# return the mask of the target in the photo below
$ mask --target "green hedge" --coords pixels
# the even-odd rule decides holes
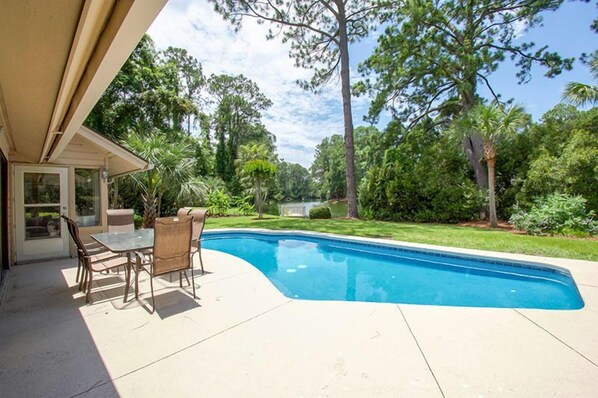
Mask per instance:
[[[329,207],[323,206],[316,206],[312,208],[311,208],[309,212],[309,218],[312,219],[330,219],[331,217],[331,211]]]

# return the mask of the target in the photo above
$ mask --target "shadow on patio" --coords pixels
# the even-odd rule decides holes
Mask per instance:
[[[199,264],[195,264],[196,301],[191,296],[191,289],[183,278],[183,289],[179,287],[178,277],[161,276],[154,279],[156,306],[155,314],[151,314],[151,299],[148,275],[141,272],[139,301],[134,299],[134,290],[130,290],[128,303],[123,303],[125,273],[96,274],[92,292],[93,304],[87,305],[75,282],[76,260],[68,259],[13,267],[0,312],[0,381],[2,396],[109,396],[130,395],[130,391],[122,391],[118,383],[134,375],[143,377],[150,368],[160,366],[163,360],[176,357],[183,352],[250,320],[287,300],[273,287],[256,292],[256,278],[269,287],[261,273],[245,263],[231,262],[231,256],[206,250],[204,262],[208,268],[203,276],[199,270]],[[176,367],[187,368],[188,362],[176,362]],[[170,369],[163,377],[170,378]]]
[[[33,264],[14,267],[0,317],[0,358],[0,382],[4,396],[73,396],[86,391],[99,384],[106,383],[109,395],[117,395],[116,389],[110,384],[111,379],[80,310],[85,304],[85,298],[78,290],[73,278],[67,282],[64,277],[76,268],[76,260],[62,260],[53,262]],[[106,291],[108,295],[122,296],[122,288]],[[117,279],[109,275],[106,279]],[[106,280],[102,282],[115,282]]]

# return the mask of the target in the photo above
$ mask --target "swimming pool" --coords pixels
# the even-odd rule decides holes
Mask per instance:
[[[251,232],[214,232],[206,231],[202,239],[202,248],[216,250],[236,256],[250,263],[264,274],[285,296],[296,299],[353,301],[458,306],[548,309],[570,310],[582,308],[584,304],[573,278],[567,270],[537,263],[522,262],[411,248],[389,244],[380,244],[327,236],[311,235],[307,233]]]

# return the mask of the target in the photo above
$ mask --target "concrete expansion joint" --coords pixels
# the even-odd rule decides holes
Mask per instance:
[[[431,367],[431,366],[412,329],[408,321],[399,304],[396,305],[396,306],[400,313],[407,327],[417,346],[436,384],[443,398],[446,397],[434,372]]]
[[[598,368],[598,364],[597,364],[589,358],[584,355],[580,352],[562,340],[554,334],[522,313],[518,309],[513,309],[515,312],[548,334],[574,352],[593,365],[593,366]]]
[[[276,310],[294,301],[289,299],[289,300],[242,321],[237,323],[211,335],[199,340],[171,353],[146,364],[123,374],[105,381],[96,383],[89,388],[76,394],[71,396],[71,398],[82,396],[97,388],[126,377],[137,372],[152,366],[164,360],[177,355],[189,349],[199,345],[209,340],[250,322],[260,317]]]

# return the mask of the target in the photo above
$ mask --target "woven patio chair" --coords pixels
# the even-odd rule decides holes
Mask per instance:
[[[107,216],[108,232],[117,232],[115,233],[131,232],[135,230],[134,221],[134,209],[107,209]],[[116,271],[117,273],[120,271],[117,267]]]
[[[86,293],[86,302],[91,304],[91,292],[93,280],[93,272],[97,273],[114,269],[122,266],[127,270],[127,258],[123,257],[118,254],[107,251],[101,253],[95,254],[89,250],[80,238],[77,224],[72,219],[63,216],[67,223],[70,233],[72,230],[71,236],[75,242],[78,250],[78,256],[79,260],[83,265],[83,276],[81,279],[79,288]]]
[[[179,217],[189,215],[189,214],[192,209],[192,207],[182,207],[184,208],[180,208],[177,212],[177,217]]]
[[[204,209],[194,209],[188,214],[193,217],[193,225],[192,244],[195,250],[192,253],[192,259],[195,254],[198,254],[200,263],[202,275],[204,272],[204,268],[201,255],[201,236],[204,229],[206,219],[208,215],[208,210]]]
[[[153,278],[157,276],[178,272],[180,285],[182,289],[182,276],[184,271],[191,270],[192,283],[190,283],[185,273],[186,280],[193,288],[193,298],[196,299],[193,269],[191,259],[192,216],[182,216],[180,217],[173,217],[157,218],[155,221],[153,254],[151,258],[144,253],[140,252],[136,252],[136,267],[137,273],[144,269],[150,276],[150,284],[152,299],[152,314],[155,310],[155,299],[153,287]]]
[[[107,212],[107,216],[108,232],[129,232],[134,231],[134,209],[108,209]]]
[[[75,221],[71,219],[65,215],[61,215],[61,217],[67,224],[67,229],[73,243],[76,247],[77,253],[79,253],[79,250],[76,243],[76,239],[75,234],[78,234],[78,227]],[[96,242],[92,242],[90,243],[85,243],[83,244],[87,250],[90,254],[97,255],[108,252],[106,248]],[[85,271],[81,257],[78,255],[78,264],[76,277],[76,281],[79,285],[81,290],[82,283],[80,283],[80,277],[83,281],[83,275]]]

